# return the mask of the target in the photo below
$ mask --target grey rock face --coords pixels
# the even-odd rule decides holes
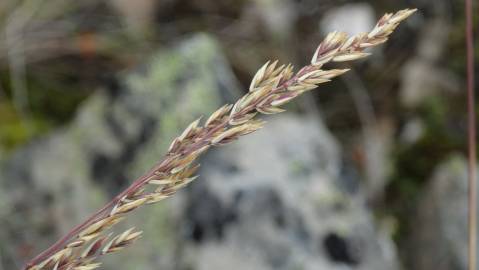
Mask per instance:
[[[381,236],[374,227],[371,215],[365,206],[362,192],[341,179],[338,146],[324,126],[316,120],[284,114],[277,118],[273,118],[264,129],[246,139],[220,149],[206,158],[204,168],[200,173],[201,179],[192,185],[186,200],[186,211],[183,218],[182,233],[186,241],[182,252],[186,269],[270,269],[397,269],[395,251],[389,238]]]
[[[417,226],[411,242],[413,249],[412,255],[413,269],[462,270],[467,269],[467,184],[467,161],[461,156],[452,156],[437,168],[433,174],[430,184],[424,196],[420,202],[417,219]]]

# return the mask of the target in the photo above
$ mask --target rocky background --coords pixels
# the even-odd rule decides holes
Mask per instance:
[[[353,71],[288,105],[288,113],[265,117],[266,128],[233,144],[215,149],[203,157],[199,179],[173,197],[157,205],[137,211],[124,226],[136,226],[145,231],[143,239],[122,253],[105,257],[103,269],[163,269],[192,270],[215,269],[277,269],[466,270],[466,239],[465,82],[464,20],[461,0],[352,1],[342,0],[191,0],[85,1],[1,0],[0,9],[0,269],[19,269],[23,263],[60,237],[156,163],[173,138],[195,117],[208,114],[226,102],[232,102],[244,92],[257,69],[269,58],[304,66],[325,33],[338,29],[352,34],[369,30],[382,13],[415,6],[420,11],[402,25],[387,44],[375,50],[373,56],[352,66]]]

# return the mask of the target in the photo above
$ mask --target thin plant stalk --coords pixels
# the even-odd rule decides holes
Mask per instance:
[[[477,270],[477,260],[476,256],[477,252],[477,198],[476,155],[476,122],[475,117],[474,68],[474,54],[473,33],[472,10],[472,0],[465,0],[466,29],[467,73],[467,87],[468,121],[468,257],[469,259],[468,270]]]

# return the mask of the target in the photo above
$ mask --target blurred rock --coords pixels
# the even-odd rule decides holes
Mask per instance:
[[[112,8],[120,15],[120,19],[122,19],[130,34],[135,35],[139,35],[144,34],[151,30],[153,26],[154,21],[157,10],[157,7],[160,3],[160,1],[154,0],[138,0],[134,1],[124,0],[110,0],[109,2]]]
[[[0,243],[11,243],[0,248],[5,269],[20,268],[15,266],[46,247],[103,204],[119,190],[152,166],[162,155],[170,140],[194,118],[212,111],[237,92],[238,86],[217,44],[206,35],[198,35],[179,44],[176,49],[155,54],[148,64],[134,72],[122,73],[119,85],[114,85],[107,91],[99,91],[81,106],[75,119],[67,126],[42,139],[36,141],[16,153],[6,163],[0,176],[1,190],[9,190],[0,202],[8,202],[1,205],[0,216],[2,232]],[[106,263],[106,269],[134,269],[136,265],[141,269],[152,269],[158,266],[158,262],[147,259],[156,255],[159,251],[148,242],[158,246],[165,241],[155,241],[164,236],[157,232],[157,237],[142,245],[143,249],[130,252],[128,259],[116,256],[114,263]],[[139,213],[138,220],[149,219],[141,226],[153,233],[164,227],[164,208],[159,207],[149,213]]]
[[[428,23],[423,29],[417,52],[417,56],[412,58],[405,63],[402,73],[402,80],[400,92],[400,100],[403,106],[410,108],[414,108],[421,104],[425,100],[430,97],[441,94],[457,92],[460,86],[459,81],[452,72],[441,67],[438,62],[443,61],[443,52],[448,40],[450,26],[441,19],[436,19]]]
[[[363,164],[365,171],[365,185],[368,201],[376,205],[384,200],[384,195],[385,188],[389,183],[392,166],[390,158],[393,146],[394,127],[391,119],[386,118],[376,119],[374,126],[365,127],[362,136],[363,142],[362,149],[364,157]]]
[[[271,36],[274,40],[283,41],[291,38],[294,28],[294,24],[297,17],[298,16],[297,11],[294,6],[294,2],[290,0],[255,0],[255,7],[257,10],[259,17],[262,21],[267,31]]]
[[[335,31],[340,31],[345,32],[351,35],[357,34],[363,32],[368,32],[374,27],[376,20],[374,10],[371,5],[364,3],[356,3],[350,4],[343,5],[337,8],[332,9],[321,19],[320,26],[323,33],[327,33]]]
[[[400,142],[407,145],[411,145],[415,143],[423,136],[425,131],[424,122],[419,117],[415,117],[406,122],[402,131],[399,137]]]
[[[467,162],[465,158],[461,156],[452,156],[435,170],[431,179],[420,202],[414,229],[414,233],[410,238],[411,252],[410,252],[413,269],[456,270],[467,270],[467,201],[468,193],[467,189],[468,185],[467,180]]]
[[[182,269],[384,269],[398,269],[395,248],[390,238],[375,228],[371,213],[365,205],[364,195],[357,185],[343,178],[339,172],[341,167],[338,145],[324,125],[316,119],[284,114],[277,118],[272,118],[264,129],[246,139],[221,148],[206,158],[200,180],[194,183],[186,199],[186,211],[179,224],[184,235]]]

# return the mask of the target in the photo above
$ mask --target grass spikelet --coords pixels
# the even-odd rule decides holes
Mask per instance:
[[[198,166],[194,164],[198,157],[212,146],[224,145],[262,128],[265,122],[254,119],[258,112],[264,114],[275,114],[284,111],[280,106],[300,95],[348,71],[347,69],[322,69],[323,65],[332,61],[339,62],[356,60],[370,55],[363,50],[384,43],[390,34],[395,30],[399,23],[414,13],[416,9],[406,9],[393,14],[386,14],[378,22],[371,32],[348,37],[345,33],[335,32],[328,34],[315,51],[310,64],[295,73],[291,64],[278,66],[276,61],[266,63],[258,70],[253,78],[248,92],[234,104],[223,106],[209,116],[203,125],[200,118],[192,122],[171,144],[165,156],[152,170],[141,177],[86,221],[78,226],[48,249],[31,260],[23,269],[28,270],[64,270],[68,269],[81,270],[97,269],[101,265],[94,262],[98,257],[118,251],[128,246],[141,236],[141,232],[130,229],[111,238],[108,230],[131,212],[145,204],[152,204],[167,198],[196,178],[193,174]]]

